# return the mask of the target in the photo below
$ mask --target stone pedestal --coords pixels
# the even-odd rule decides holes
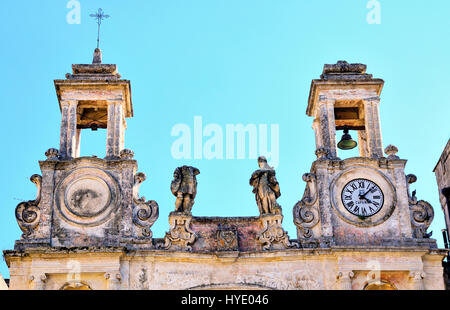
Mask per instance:
[[[190,224],[192,220],[192,215],[184,213],[176,212],[172,212],[169,216],[170,231],[165,235],[163,248],[168,250],[191,251],[192,249],[192,244],[196,241],[197,237],[194,231],[190,229]]]
[[[283,215],[275,215],[267,214],[260,217],[263,228],[257,236],[257,240],[263,245],[263,250],[279,249],[283,249],[290,248],[296,245],[289,241],[289,237],[286,231],[283,229],[282,225]]]

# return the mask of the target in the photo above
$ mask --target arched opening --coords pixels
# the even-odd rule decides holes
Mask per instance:
[[[92,289],[87,283],[81,282],[67,282],[69,283],[65,283],[60,289],[61,290],[92,290]]]
[[[364,286],[364,290],[397,290],[397,288],[392,284],[386,281],[376,281],[378,282],[367,283],[365,287]]]

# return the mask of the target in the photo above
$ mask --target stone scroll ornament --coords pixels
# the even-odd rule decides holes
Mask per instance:
[[[37,195],[35,200],[26,201],[18,204],[15,210],[15,215],[19,226],[23,233],[22,238],[24,239],[28,239],[38,226],[40,221],[40,209],[38,206],[40,202],[41,198],[41,192],[42,176],[35,174],[29,179],[37,186]]]
[[[183,166],[175,169],[174,174],[174,178],[171,184],[171,190],[173,194],[176,198],[175,207],[175,212],[190,215],[194,202],[197,192],[197,183],[196,176],[201,173],[197,168],[189,166]]]
[[[433,232],[427,233],[427,230],[430,226],[434,218],[434,211],[431,205],[427,202],[422,200],[418,201],[416,195],[416,191],[414,190],[411,195],[410,192],[409,185],[417,181],[417,176],[410,174],[406,176],[407,189],[409,201],[410,214],[411,222],[413,229],[413,234],[414,238],[430,238]]]
[[[262,218],[263,224],[263,228],[261,232],[257,236],[258,241],[263,244],[263,250],[265,251],[273,249],[284,249],[294,247],[298,247],[298,243],[290,242],[287,232],[282,228],[282,223],[283,215],[263,215]]]
[[[294,223],[298,230],[300,238],[310,239],[314,237],[312,229],[315,226],[319,223],[319,211],[315,205],[317,201],[318,197],[317,192],[317,188],[316,175],[309,173],[305,173],[302,178],[307,184],[302,200],[298,201],[294,207],[293,212]]]
[[[142,183],[146,180],[146,175],[143,173],[137,173],[134,178],[133,195],[133,222],[136,226],[140,228],[140,233],[138,237],[151,238],[152,236],[152,232],[150,229],[159,216],[159,208],[157,202],[152,200],[146,201],[145,197],[139,197],[139,188]]]

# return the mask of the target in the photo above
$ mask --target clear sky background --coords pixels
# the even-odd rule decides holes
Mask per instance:
[[[59,148],[60,113],[52,80],[64,78],[73,63],[90,63],[96,43],[97,25],[89,15],[100,7],[111,16],[102,26],[103,63],[116,63],[123,78],[131,80],[135,116],[128,123],[125,145],[134,151],[139,167],[148,177],[141,187],[141,196],[158,201],[160,208],[160,217],[153,227],[154,237],[163,237],[168,228],[168,215],[174,208],[174,198],[169,190],[173,169],[187,163],[200,169],[198,195],[193,210],[194,216],[257,216],[258,210],[248,180],[257,166],[256,160],[175,160],[171,154],[171,147],[176,138],[171,136],[172,127],[181,122],[193,128],[194,116],[201,116],[204,124],[215,123],[225,129],[225,124],[278,124],[280,131],[279,163],[277,174],[282,194],[279,200],[285,216],[284,225],[291,238],[297,238],[292,219],[292,207],[302,197],[305,185],[300,176],[311,168],[315,147],[312,119],[305,114],[311,80],[319,77],[325,64],[343,60],[368,64],[367,72],[385,80],[380,109],[384,147],[391,143],[398,147],[400,157],[408,159],[406,173],[415,173],[419,179],[413,186],[419,198],[431,202],[436,212],[431,229],[441,248],[444,222],[433,170],[450,135],[449,108],[450,2],[443,0],[425,1],[381,0],[381,24],[367,23],[367,0],[148,0],[144,1],[96,0],[81,0],[81,24],[68,24],[67,0],[11,1],[2,0],[0,4],[0,73],[2,120],[0,124],[2,143],[1,159],[0,250],[11,249],[21,234],[13,213],[19,201],[34,199],[36,192],[28,177],[40,172],[38,160],[45,160],[44,152],[51,147]],[[106,136],[104,129],[93,133],[85,130],[82,136],[81,155],[104,157]],[[4,277],[10,277],[6,265],[3,261],[0,270]],[[351,157],[355,152],[341,153],[342,158]]]

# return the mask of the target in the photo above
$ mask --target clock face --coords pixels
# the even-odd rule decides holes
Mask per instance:
[[[345,208],[351,213],[360,217],[369,217],[374,215],[382,209],[384,202],[384,195],[380,187],[372,181],[365,179],[354,179],[346,184],[343,189],[341,195],[342,202]]]

